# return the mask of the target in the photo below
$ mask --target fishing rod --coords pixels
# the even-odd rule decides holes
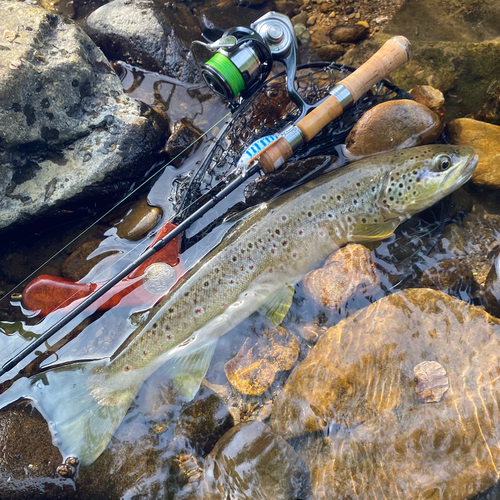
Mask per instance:
[[[317,103],[308,106],[295,89],[295,81],[297,44],[293,27],[288,17],[271,11],[259,19],[248,28],[233,28],[225,32],[220,39],[212,43],[194,42],[193,47],[198,46],[212,54],[205,64],[200,65],[203,78],[212,91],[227,102],[235,111],[243,100],[251,95],[263,84],[270,72],[274,60],[282,62],[286,69],[286,84],[288,93],[301,112],[297,120],[280,133],[258,139],[246,149],[237,164],[241,174],[230,182],[219,192],[165,236],[157,241],[124,269],[81,301],[77,306],[36,339],[0,367],[0,376],[8,372],[114,286],[193,224],[233,191],[258,172],[270,173],[281,167],[297,148],[310,140],[372,87],[409,60],[411,53],[410,41],[403,37],[392,37],[367,61],[330,90],[329,95]]]

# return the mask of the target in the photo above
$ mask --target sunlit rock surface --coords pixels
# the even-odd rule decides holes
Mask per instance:
[[[350,244],[335,252],[327,259],[324,266],[307,274],[303,279],[302,284],[306,297],[311,300],[320,309],[336,310],[345,303],[357,292],[365,296],[372,295],[380,291],[380,280],[369,250],[362,245],[356,244]]]
[[[119,79],[102,53],[78,26],[39,7],[25,3],[0,1],[0,16],[2,20],[2,29],[16,34],[10,43],[4,36],[1,41],[0,80],[0,229],[19,222],[32,222],[36,216],[50,212],[52,216],[88,210],[86,196],[99,195],[92,203],[92,210],[98,205],[107,204],[122,193],[124,188],[146,171],[168,133],[168,120],[145,104],[130,98],[124,91]]]
[[[190,500],[224,500],[230,498],[245,500],[265,499],[282,500],[289,500],[293,498],[307,498],[308,472],[302,461],[290,445],[282,438],[274,434],[269,427],[257,420],[249,423],[235,426],[224,435],[207,458],[204,473],[204,479],[195,495],[189,497]]]
[[[247,339],[236,356],[226,363],[225,372],[228,379],[235,388],[243,394],[252,395],[261,395],[271,386],[278,371],[290,370],[293,366],[298,357],[300,349],[300,343],[294,334],[281,327],[266,331],[254,341]]]
[[[411,100],[395,100],[382,103],[370,109],[360,118],[347,137],[345,143],[349,154],[358,157],[394,150],[433,143],[443,131],[444,126],[438,114],[423,105]]]
[[[304,449],[313,479],[314,498],[330,498],[333,491],[341,498],[360,497],[386,498],[428,498],[435,494],[437,498],[466,499],[494,485],[498,479],[500,460],[499,396],[500,352],[499,342],[500,322],[479,308],[429,289],[408,289],[380,300],[329,329],[320,339],[309,355],[293,372],[275,403],[270,425],[280,436],[290,438],[316,431],[328,431],[329,438],[319,440],[311,435]],[[441,365],[449,379],[449,388],[439,402],[431,403],[419,401],[414,369],[424,361],[434,361]]]
[[[464,145],[471,145],[475,150],[479,157],[478,165],[472,177],[472,182],[479,186],[498,189],[500,185],[500,126],[466,118],[462,118],[455,120],[449,124],[449,130],[450,140],[453,144]]]

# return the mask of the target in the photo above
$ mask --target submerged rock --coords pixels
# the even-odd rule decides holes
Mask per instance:
[[[58,466],[63,464],[63,459],[57,447],[52,444],[52,438],[48,427],[45,421],[38,411],[25,403],[20,403],[3,410],[0,414],[0,447],[2,451],[0,459],[0,497],[5,500],[44,499],[48,500],[55,499],[68,500],[77,498],[74,481],[71,477],[64,477],[57,472]],[[71,476],[74,469],[70,465]]]
[[[19,34],[14,41],[1,43],[3,56],[0,60],[0,190],[0,229],[15,223],[33,221],[34,217],[48,212],[57,215],[59,210],[65,214],[86,210],[85,196],[100,195],[91,205],[107,203],[122,193],[123,187],[142,175],[149,167],[168,131],[168,121],[146,105],[127,96],[119,79],[102,53],[78,26],[50,13],[39,7],[21,2],[0,2],[0,14],[5,28],[16,31],[19,27]]]
[[[421,278],[421,285],[426,288],[431,288],[442,291],[451,295],[458,295],[462,291],[469,291],[475,284],[472,270],[468,264],[458,259],[447,259],[439,262],[435,265],[425,270]]]
[[[472,176],[472,182],[479,186],[496,189],[500,188],[500,171],[499,167],[500,157],[500,126],[487,123],[467,118],[461,118],[455,120],[449,124],[448,128],[450,140],[453,144],[472,146],[476,151],[479,157],[478,165]]]
[[[313,479],[313,498],[327,498],[332,491],[341,498],[366,496],[377,485],[381,498],[429,498],[432,491],[439,491],[442,498],[461,500],[471,497],[496,484],[500,453],[497,443],[500,434],[498,401],[500,388],[496,382],[500,370],[498,337],[500,333],[500,321],[478,308],[439,292],[427,289],[408,289],[378,301],[329,329],[320,339],[307,358],[295,368],[274,405],[270,424],[274,431],[287,439],[316,431],[328,431],[329,439],[317,441],[311,436],[304,457],[310,465]],[[414,368],[424,361],[438,362],[446,372],[450,387],[439,402],[419,401]]]
[[[500,125],[500,85],[495,90],[492,96],[473,117],[478,120],[497,125]]]
[[[426,85],[419,85],[408,92],[413,98],[416,102],[427,107],[432,110],[436,111],[440,109],[443,105],[445,100],[443,95],[441,91],[430,86]]]
[[[198,139],[203,135],[188,119],[182,119],[174,124],[173,131],[168,140],[163,150],[173,162],[174,166],[178,167],[182,160],[176,158],[183,153],[187,148],[192,147],[191,153],[197,150],[201,143]]]
[[[207,458],[204,473],[204,479],[197,494],[189,498],[200,499],[223,500],[229,498],[237,498],[243,500],[265,499],[284,500],[307,498],[308,472],[302,461],[290,445],[283,439],[273,433],[269,427],[258,421],[235,426],[224,435]]]
[[[339,43],[355,43],[360,41],[367,37],[369,33],[368,27],[360,24],[355,24],[351,25],[337,26],[331,31],[330,35],[334,42]]]
[[[296,361],[300,351],[300,344],[296,336],[280,326],[271,330],[267,330],[252,343],[248,337],[236,356],[225,364],[225,373],[230,383],[243,394],[250,395],[261,395],[272,385],[277,372],[291,369]]]
[[[374,294],[380,290],[380,279],[376,270],[370,251],[362,245],[356,244],[349,244],[332,254],[326,261],[323,267],[307,274],[303,279],[302,284],[306,297],[313,301],[317,307],[334,311],[346,303],[355,293],[360,293],[365,296]]]
[[[433,143],[441,134],[444,128],[444,124],[436,113],[423,105],[411,100],[396,100],[382,103],[370,109],[360,118],[347,137],[345,142],[348,154],[356,157],[360,157],[396,149],[400,149]]]
[[[499,277],[500,263],[500,256],[496,256],[494,263],[487,275],[484,287],[484,295],[483,304],[487,312],[497,317],[500,317],[500,281]]]
[[[200,80],[200,74],[190,50],[190,42],[200,38],[201,31],[195,17],[185,5],[178,3],[167,3],[156,0],[116,0],[97,9],[86,19],[85,30],[94,41],[103,51],[109,59],[118,59],[150,71],[156,71],[185,82],[196,82]]]

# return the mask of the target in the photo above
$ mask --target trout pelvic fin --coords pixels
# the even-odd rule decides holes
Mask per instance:
[[[258,311],[266,320],[272,328],[281,324],[292,304],[294,293],[294,288],[290,285],[286,285],[270,296],[265,304]]]
[[[353,225],[350,241],[355,242],[367,242],[379,240],[387,238],[391,236],[399,225],[401,221],[398,219],[392,219],[379,223],[357,223]]]

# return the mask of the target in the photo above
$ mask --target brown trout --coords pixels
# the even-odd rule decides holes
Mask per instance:
[[[159,368],[179,393],[188,399],[195,395],[208,368],[218,338],[257,310],[267,310],[267,315],[276,325],[283,318],[291,302],[293,287],[307,272],[316,267],[332,252],[349,242],[373,241],[389,237],[400,223],[446,196],[469,180],[477,163],[474,150],[468,147],[432,145],[372,156],[324,175],[271,201],[244,212],[219,245],[201,260],[148,315],[147,319],[110,358],[76,363],[51,369],[26,381],[16,390],[16,384],[0,397],[1,407],[22,397],[33,399],[51,427],[55,443],[65,455],[77,456],[83,465],[92,463],[103,451],[128,410],[143,382]]]

